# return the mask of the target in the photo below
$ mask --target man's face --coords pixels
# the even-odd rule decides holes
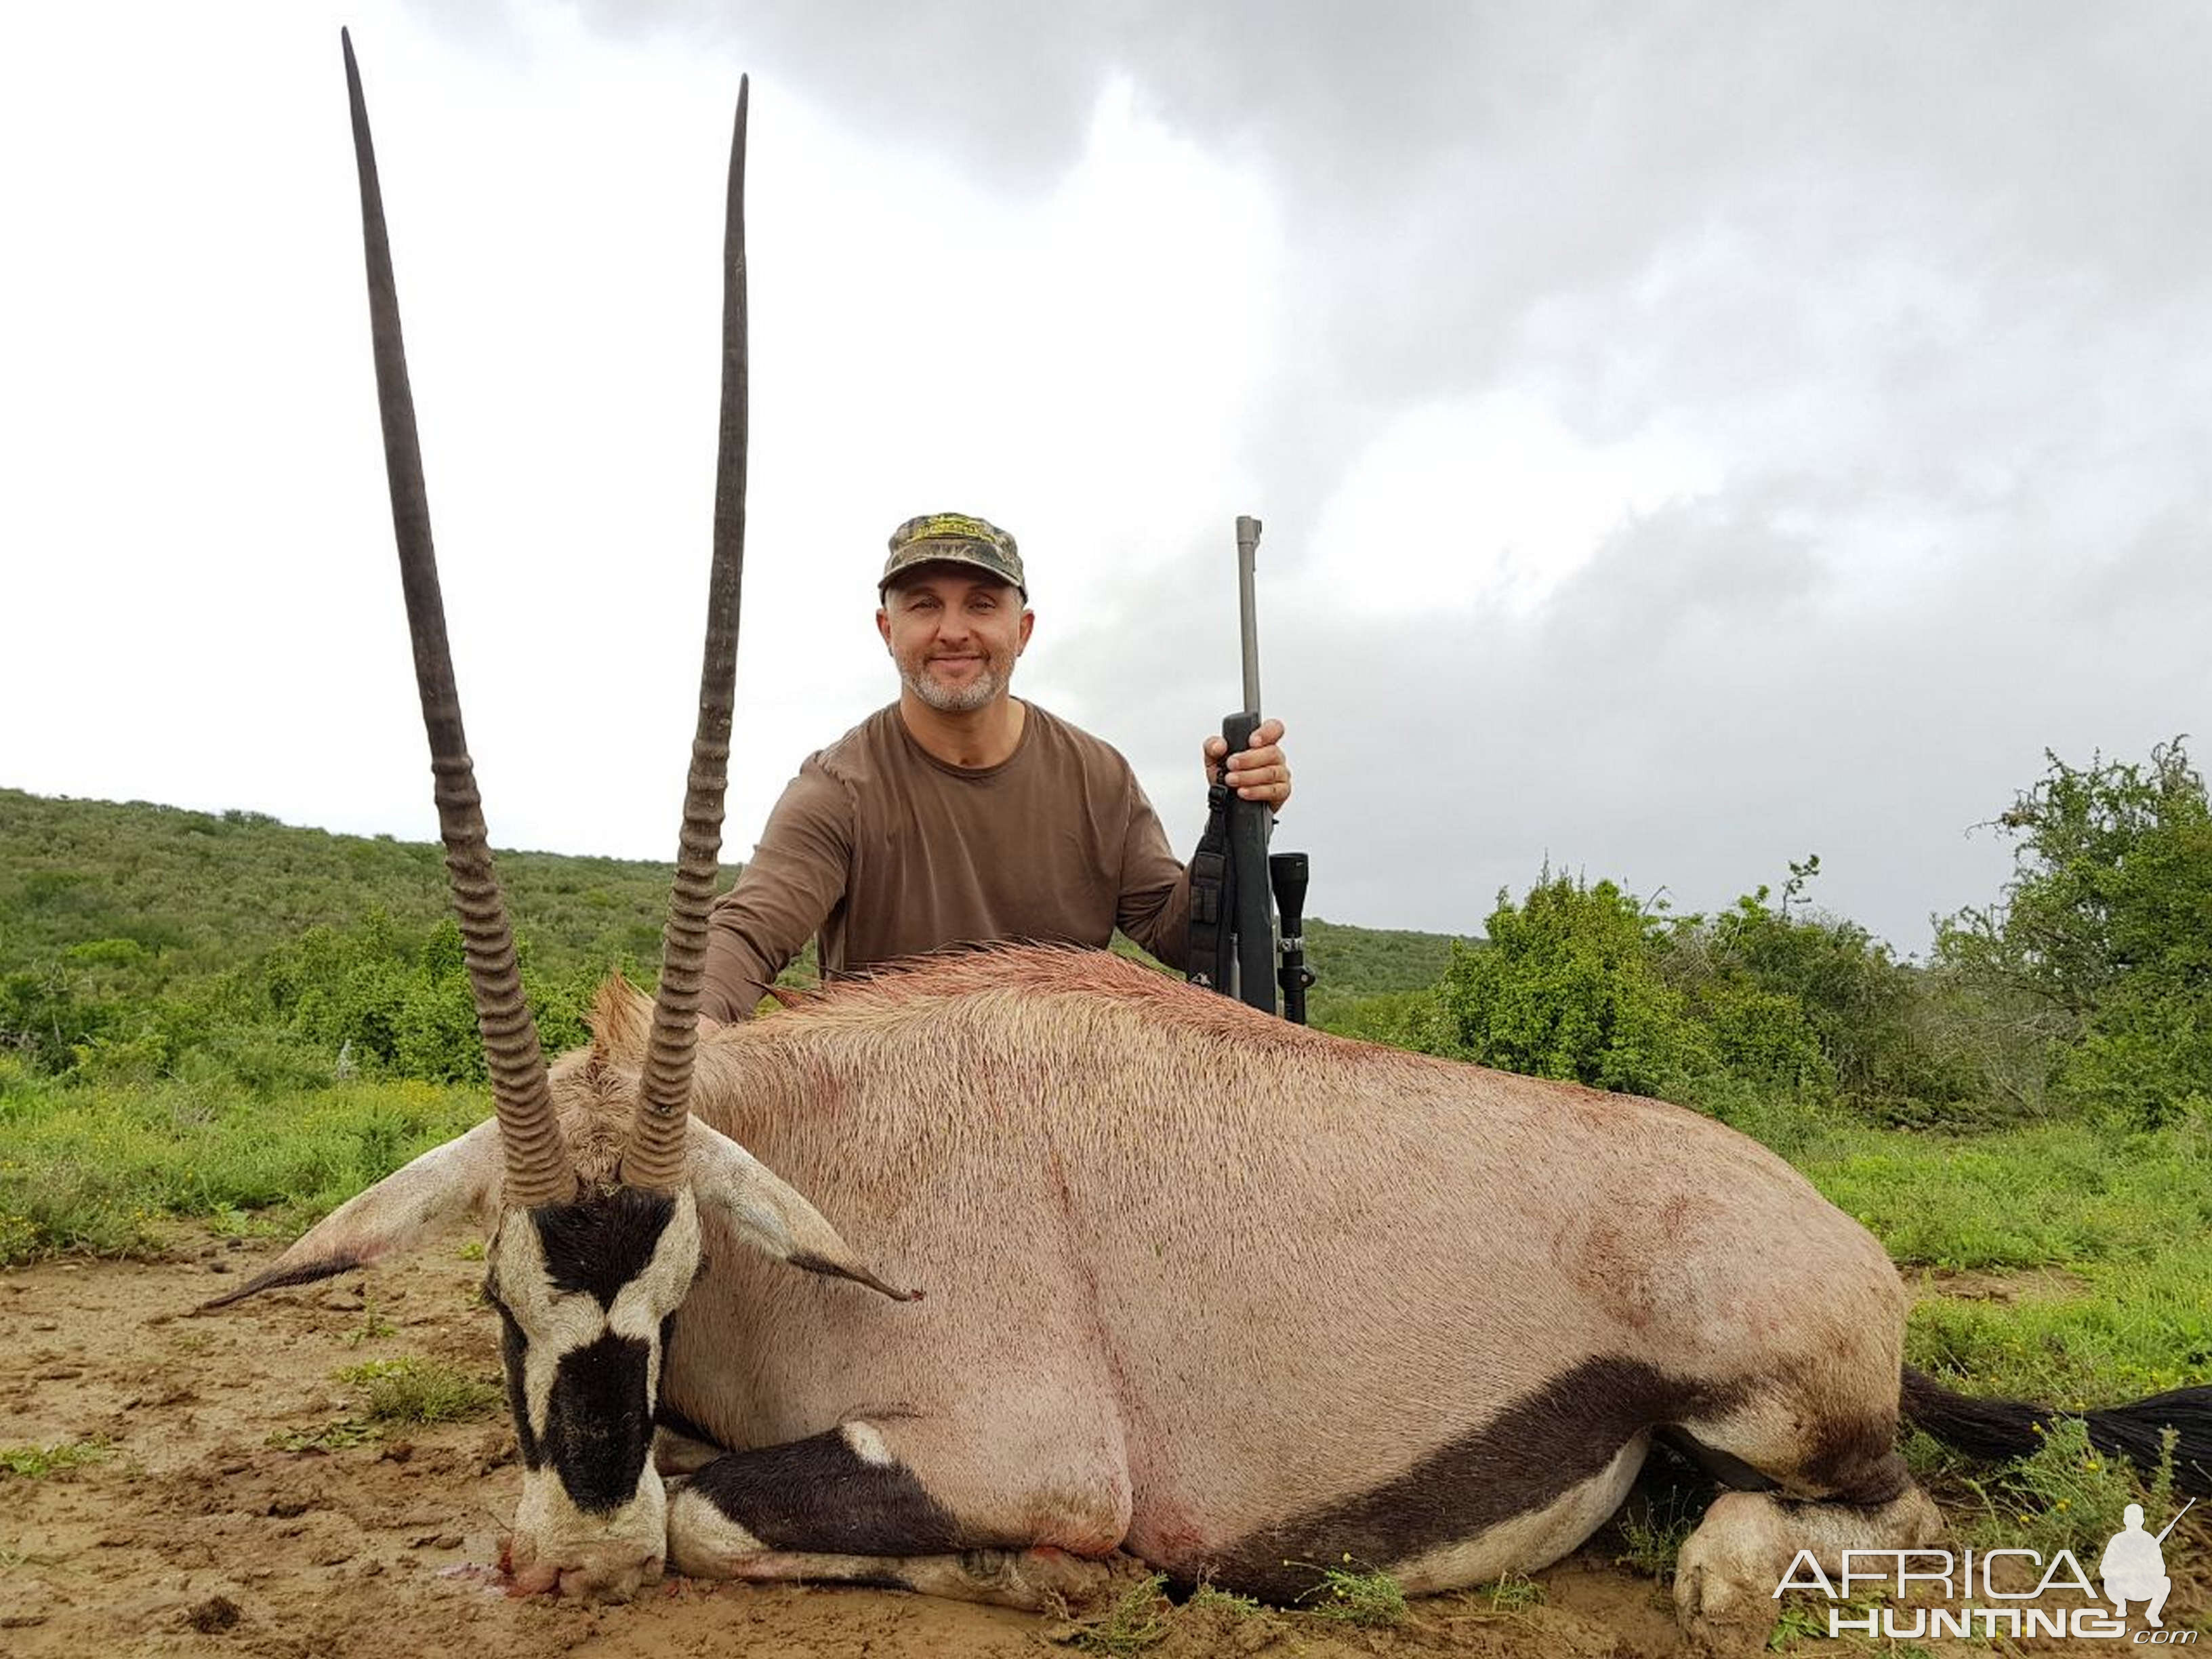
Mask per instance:
[[[1027,644],[1034,620],[1017,587],[962,566],[922,566],[889,588],[877,616],[878,626],[907,688],[930,708],[944,713],[966,713],[983,707],[1006,693],[1015,661]]]

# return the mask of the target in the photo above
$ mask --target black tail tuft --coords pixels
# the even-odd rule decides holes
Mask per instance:
[[[2166,1430],[2175,1431],[2173,1482],[2183,1492],[2212,1497],[2212,1386],[2172,1390],[2120,1407],[2093,1410],[2081,1414],[2090,1443],[2102,1452],[2128,1461],[2147,1474],[2160,1464]],[[2028,1455],[2042,1443],[2039,1428],[2046,1428],[2068,1415],[2045,1406],[1966,1395],[1946,1389],[1927,1375],[1908,1367],[1901,1374],[1900,1410],[1904,1419],[1945,1443],[1978,1457],[2002,1461]]]

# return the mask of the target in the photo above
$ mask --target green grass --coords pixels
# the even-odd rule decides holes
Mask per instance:
[[[1263,1604],[1253,1598],[1221,1589],[1209,1583],[1203,1583],[1194,1590],[1185,1604],[1188,1609],[1199,1612],[1216,1611],[1238,1618],[1259,1615],[1267,1612]]]
[[[1917,1307],[1908,1328],[1907,1360],[1972,1393],[1997,1393],[2075,1409],[2115,1403],[2167,1389],[2212,1382],[2212,1241],[2198,1239],[2180,1243],[2148,1263],[2075,1264],[2085,1287],[2075,1295],[2025,1296],[2012,1304],[1928,1297]]]
[[[152,1248],[164,1217],[207,1218],[222,1233],[236,1236],[265,1224],[281,1231],[316,1218],[406,1161],[468,1127],[487,1113],[481,1091],[409,1081],[345,1084],[305,1095],[262,1100],[235,1089],[170,1081],[149,1085],[74,1085],[18,1077],[0,1102],[0,1266],[62,1254],[130,1255]],[[285,1212],[283,1227],[254,1214],[274,1206]]]
[[[1506,1613],[1516,1613],[1542,1604],[1547,1597],[1543,1586],[1519,1572],[1510,1572],[1491,1583],[1476,1587],[1474,1593],[1484,1596],[1493,1611]]]
[[[1316,1584],[1298,1597],[1297,1606],[1317,1617],[1364,1627],[1379,1628],[1393,1626],[1404,1620],[1407,1612],[1406,1595],[1400,1583],[1386,1572],[1362,1568],[1346,1553],[1339,1564],[1314,1568],[1318,1576]]]
[[[361,1323],[344,1333],[343,1339],[349,1346],[359,1346],[364,1342],[380,1340],[394,1334],[397,1328],[377,1310],[370,1290],[364,1285],[362,1291],[363,1303]]]
[[[1793,1605],[1783,1608],[1767,1638],[1765,1646],[1768,1651],[1780,1653],[1790,1651],[1799,1642],[1807,1638],[1826,1639],[1828,1636],[1828,1620],[1826,1609]]]
[[[204,1217],[209,1231],[219,1237],[245,1239],[282,1236],[283,1230],[273,1218],[264,1213],[243,1211],[226,1202],[217,1202]]]
[[[362,1390],[365,1401],[364,1417],[374,1425],[427,1425],[461,1420],[483,1414],[500,1401],[501,1389],[443,1361],[412,1357],[371,1361],[339,1370],[338,1377]]]
[[[290,1452],[341,1450],[368,1443],[380,1438],[379,1429],[357,1419],[348,1418],[311,1430],[274,1430],[266,1437],[264,1443],[272,1448]]]
[[[0,1476],[38,1480],[56,1471],[76,1468],[105,1460],[112,1449],[104,1440],[94,1439],[40,1447],[28,1445],[0,1447]]]
[[[1899,1262],[1963,1269],[2151,1261],[2166,1255],[2175,1242],[2212,1230],[2212,1132],[2200,1122],[2185,1122],[2165,1131],[2114,1135],[2076,1123],[2043,1124],[1966,1137],[1863,1129],[1835,1136],[1828,1147],[1806,1160],[1806,1172],[1832,1200],[1870,1227]]]
[[[1109,1656],[1115,1659],[1140,1651],[1163,1640],[1172,1628],[1165,1593],[1165,1576],[1155,1574],[1127,1586],[1101,1615],[1067,1626],[1055,1639],[1085,1652]]]
[[[1646,1501],[1635,1495],[1617,1516],[1617,1528],[1624,1547],[1613,1559],[1615,1563],[1667,1584],[1672,1583],[1680,1549],[1703,1518],[1705,1502],[1702,1494],[1672,1487]]]
[[[342,1368],[333,1375],[358,1391],[363,1402],[358,1413],[315,1428],[272,1431],[264,1443],[279,1449],[296,1452],[341,1450],[375,1442],[393,1429],[467,1420],[485,1414],[501,1399],[499,1387],[446,1362],[418,1357],[401,1357]]]
[[[2072,1407],[2114,1403],[2167,1389],[2212,1382],[2212,1136],[2200,1120],[2153,1133],[2106,1137],[2082,1125],[2039,1125],[1964,1138],[1862,1129],[1838,1136],[1826,1153],[1805,1164],[1806,1173],[1826,1194],[1869,1227],[1902,1265],[2000,1273],[2055,1267],[2079,1281],[2079,1292],[2032,1285],[2013,1300],[1946,1298],[1936,1283],[1917,1305],[1908,1328],[1907,1360],[1971,1393],[2005,1395]]]

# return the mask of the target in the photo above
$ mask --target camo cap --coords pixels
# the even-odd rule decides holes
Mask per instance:
[[[905,571],[921,564],[945,562],[972,566],[1017,587],[1026,599],[1025,575],[1014,537],[979,517],[948,513],[918,516],[902,523],[889,538],[890,555],[878,583],[879,592]]]

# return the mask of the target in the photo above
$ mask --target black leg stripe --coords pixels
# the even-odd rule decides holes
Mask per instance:
[[[787,1444],[729,1455],[709,1464],[695,1476],[689,1489],[710,1502],[721,1514],[771,1549],[865,1555],[934,1554],[998,1540],[969,1537],[903,1466],[872,1464],[862,1460],[835,1430]]]

